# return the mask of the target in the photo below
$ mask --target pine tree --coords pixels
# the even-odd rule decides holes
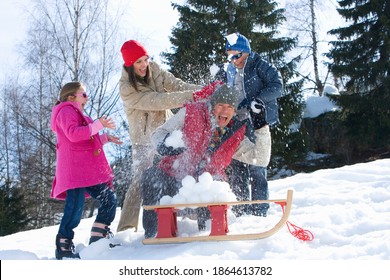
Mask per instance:
[[[390,2],[386,0],[347,0],[339,2],[340,7],[337,12],[351,23],[348,26],[332,30],[328,33],[338,36],[338,41],[332,42],[333,47],[328,55],[333,61],[330,68],[334,75],[344,82],[344,94],[337,101],[342,108],[343,117],[351,138],[355,146],[355,150],[358,154],[371,149],[389,149],[388,141],[390,134],[390,79],[389,75],[390,63]]]
[[[0,187],[0,236],[8,235],[19,231],[25,228],[28,222],[24,197],[20,189],[16,187],[8,188],[7,189],[6,185]]]
[[[292,132],[291,125],[295,123],[299,123],[303,108],[303,102],[301,92],[302,82],[296,77],[296,67],[299,57],[286,62],[285,57],[287,52],[295,48],[296,42],[294,38],[280,37],[278,29],[284,21],[284,10],[277,8],[278,3],[271,1],[258,1],[249,0],[245,1],[221,0],[188,0],[185,5],[171,4],[180,14],[178,25],[173,30],[170,39],[173,46],[173,53],[162,53],[162,57],[166,59],[172,73],[184,80],[200,84],[205,84],[212,80],[209,69],[213,64],[218,65],[227,61],[225,46],[226,42],[225,36],[234,32],[239,32],[250,40],[252,50],[258,53],[265,59],[275,65],[282,74],[285,90],[285,95],[280,101],[280,116],[283,123],[272,131],[273,135],[273,157],[279,164],[285,164],[288,157],[286,153],[293,152],[295,157],[299,154],[303,155],[305,151],[304,142],[299,132]],[[287,147],[295,147],[294,152]]]

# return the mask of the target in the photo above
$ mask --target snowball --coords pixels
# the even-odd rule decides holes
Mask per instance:
[[[171,204],[181,204],[188,203],[184,197],[179,193],[172,197]]]
[[[167,205],[172,204],[172,197],[171,197],[167,195],[163,196],[160,200],[160,205]]]
[[[182,183],[181,181],[183,187],[192,187],[196,182],[195,178],[191,176],[188,175],[186,176],[182,179]]]
[[[219,69],[219,68],[216,64],[212,64],[214,65],[210,65],[212,66],[209,68],[211,76],[213,77],[218,73]]]
[[[182,138],[183,135],[182,131],[178,130],[174,130],[165,140],[165,144],[168,148],[169,146],[174,148],[185,147],[185,144]]]
[[[204,193],[200,193],[199,197],[201,202],[204,203],[208,203],[215,202],[214,197],[211,196],[210,193],[206,192],[202,192]]]
[[[232,45],[236,44],[238,37],[239,36],[235,33],[231,33],[233,34],[230,34],[226,36],[225,36],[230,45]]]
[[[187,199],[191,197],[193,192],[192,190],[192,186],[184,186],[179,189],[179,191],[180,195],[185,198]]]
[[[193,188],[193,192],[196,193],[202,193],[207,192],[209,191],[209,187],[210,183],[206,184],[203,184],[199,182],[195,183],[197,184],[194,184]]]
[[[204,172],[203,174],[199,176],[199,180],[198,180],[200,184],[205,185],[210,185],[213,181],[213,179],[210,173],[208,172]]]
[[[199,193],[193,193],[187,200],[187,202],[191,204],[192,203],[200,203],[200,197]]]

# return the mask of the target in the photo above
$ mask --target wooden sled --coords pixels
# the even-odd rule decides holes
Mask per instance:
[[[156,238],[149,238],[142,241],[144,245],[153,244],[176,243],[184,243],[198,241],[224,241],[245,240],[249,240],[266,238],[274,234],[284,226],[288,219],[291,210],[293,191],[288,189],[286,199],[259,200],[251,201],[220,202],[212,203],[177,204],[169,205],[147,205],[143,206],[145,210],[152,210],[156,211],[158,219],[158,226]],[[280,204],[284,209],[283,214],[279,222],[272,228],[264,232],[247,234],[228,234],[227,207],[229,205],[252,204],[256,204],[258,203],[273,203]],[[190,208],[195,208],[198,207],[209,207],[211,218],[211,231],[209,236],[199,236],[177,237],[177,213],[179,209]]]

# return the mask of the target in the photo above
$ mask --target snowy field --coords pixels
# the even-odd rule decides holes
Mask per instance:
[[[365,270],[366,265],[372,264],[386,270],[388,275],[390,264],[390,185],[390,158],[372,162],[332,169],[321,170],[307,174],[299,174],[283,179],[270,181],[270,199],[286,198],[287,190],[293,190],[293,203],[289,221],[313,233],[314,237],[313,241],[303,241],[296,238],[291,234],[286,226],[269,238],[259,240],[203,242],[157,245],[143,245],[143,229],[136,232],[129,230],[116,234],[112,240],[101,240],[94,244],[88,246],[89,232],[94,219],[84,219],[76,230],[75,240],[76,248],[83,260],[133,260],[125,264],[136,264],[143,260],[148,264],[173,264],[220,263],[274,263],[278,264],[287,260],[295,260],[300,264],[315,261],[328,261],[337,266],[341,260],[353,270],[347,273],[375,273],[376,269],[372,268]],[[0,238],[0,260],[54,260],[55,236],[59,226],[53,226],[40,229],[21,232]],[[280,219],[281,207],[272,203],[268,217],[241,216],[237,218],[229,211],[229,234],[261,232],[271,227]],[[179,236],[199,235],[196,222],[188,219],[178,220]],[[115,220],[111,227],[114,232],[120,215],[119,208]],[[122,244],[111,249],[108,242]],[[80,261],[64,261],[77,266]],[[57,267],[61,261],[49,262]],[[122,262],[115,262],[117,268]],[[357,261],[363,265],[353,265]],[[4,264],[13,264],[16,262],[5,262]],[[382,261],[387,261],[384,267]],[[37,262],[41,265],[47,262]],[[287,268],[292,262],[287,262]]]

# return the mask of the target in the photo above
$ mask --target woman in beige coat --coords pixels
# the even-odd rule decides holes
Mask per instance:
[[[179,79],[169,72],[163,69],[156,63],[149,60],[149,56],[145,48],[138,42],[134,40],[125,41],[121,49],[124,65],[122,69],[122,75],[119,82],[120,88],[120,95],[124,105],[130,130],[130,139],[132,144],[133,170],[133,178],[126,195],[122,209],[117,231],[123,231],[130,228],[137,230],[141,203],[140,188],[140,177],[144,170],[151,166],[155,151],[152,146],[150,136],[153,131],[168,120],[173,114],[170,109],[178,108],[182,106],[185,102],[193,100],[193,93],[202,87],[186,83]]]

